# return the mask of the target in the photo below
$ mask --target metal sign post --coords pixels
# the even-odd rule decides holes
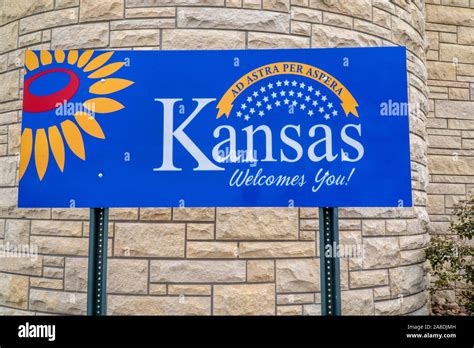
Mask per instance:
[[[321,296],[321,315],[334,316],[341,315],[340,275],[340,269],[338,253],[338,245],[339,241],[338,232],[338,208],[328,207],[323,208],[319,208],[320,244],[320,262]]]
[[[87,315],[92,316],[99,316],[106,315],[106,287],[107,265],[108,220],[108,208],[90,208],[90,224],[89,247],[88,278],[87,303]]]

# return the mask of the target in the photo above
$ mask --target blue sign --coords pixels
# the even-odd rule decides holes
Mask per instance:
[[[198,51],[26,51],[20,164],[19,207],[223,207],[412,206],[411,189],[407,87],[406,52],[404,47],[376,48],[259,50]]]

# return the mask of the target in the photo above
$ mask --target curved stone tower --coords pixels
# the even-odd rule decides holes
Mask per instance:
[[[425,4],[420,0],[361,0],[355,1],[295,0],[4,0],[0,20],[0,239],[7,248],[29,245],[39,253],[36,258],[0,257],[0,314],[60,313],[85,315],[89,213],[87,209],[17,209],[18,161],[21,113],[22,64],[25,49],[73,49],[77,48],[150,50],[197,49],[250,49],[405,45],[408,51],[407,61],[409,86],[412,176],[414,208],[393,208],[341,209],[340,236],[343,245],[362,247],[364,257],[341,259],[343,314],[377,315],[428,314],[427,283],[423,248],[429,240],[426,204],[427,170],[426,119],[428,111],[427,71],[425,61]],[[234,314],[269,315],[318,315],[320,311],[317,209],[191,209],[114,209],[110,211],[109,241],[108,314],[187,314],[210,315]]]

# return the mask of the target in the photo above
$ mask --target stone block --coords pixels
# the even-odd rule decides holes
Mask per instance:
[[[114,255],[122,257],[147,256],[158,257],[184,257],[184,251],[185,225],[178,223],[164,223],[160,224],[140,223],[116,223],[115,232]]]
[[[310,292],[319,291],[320,285],[319,259],[296,259],[294,260],[276,260],[276,288],[278,293],[287,293]]]
[[[236,208],[221,208],[217,210],[216,225],[216,235],[217,239],[230,239],[239,240],[243,239],[252,240],[269,240],[273,239],[284,240],[296,240],[298,237],[298,210],[290,208],[289,209],[269,208],[250,209]]]
[[[245,261],[201,261],[195,260],[191,261],[185,260],[179,260],[175,261],[169,260],[151,260],[150,279],[153,282],[168,283],[234,283],[245,282],[246,276],[246,266]]]
[[[214,287],[213,314],[218,315],[275,315],[275,284],[236,284],[234,285],[215,285]]]

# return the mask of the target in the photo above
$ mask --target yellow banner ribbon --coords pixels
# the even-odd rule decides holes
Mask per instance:
[[[229,88],[220,100],[217,106],[218,111],[217,115],[217,119],[224,115],[229,116],[233,107],[233,103],[238,96],[246,89],[256,83],[268,77],[286,74],[303,76],[311,79],[326,86],[330,90],[341,100],[341,105],[347,117],[351,113],[358,118],[358,113],[356,109],[358,107],[358,103],[346,87],[330,74],[322,70],[310,65],[296,62],[278,62],[265,65],[255,69],[244,75]]]

